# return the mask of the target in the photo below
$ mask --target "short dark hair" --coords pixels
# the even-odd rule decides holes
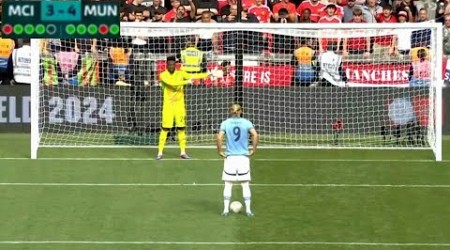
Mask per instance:
[[[417,52],[417,57],[422,60],[426,59],[427,55],[427,54],[426,50],[422,48],[423,49],[419,49]]]
[[[387,4],[383,6],[383,10],[393,10],[393,9],[392,5],[388,4]]]
[[[166,60],[167,62],[172,61],[176,61],[176,57],[172,55],[173,56],[168,56]]]
[[[280,15],[288,15],[289,13],[287,9],[285,8],[281,8],[278,13]]]

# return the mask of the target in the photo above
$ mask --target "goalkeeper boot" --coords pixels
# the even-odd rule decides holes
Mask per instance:
[[[163,156],[162,154],[158,154],[156,158],[156,160],[160,160],[164,157]]]
[[[181,154],[180,157],[182,159],[191,159],[191,157],[190,157],[185,153],[183,154]]]

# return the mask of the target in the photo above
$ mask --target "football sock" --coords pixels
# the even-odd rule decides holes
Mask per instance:
[[[246,208],[246,212],[251,212],[251,193],[250,189],[249,182],[245,182],[241,183],[243,194],[244,199]]]
[[[232,188],[233,184],[230,182],[225,182],[223,194],[224,198],[224,213],[228,213],[229,211],[230,200],[231,198],[232,192]]]
[[[178,129],[177,134],[179,142],[179,143],[181,154],[185,154],[186,152],[186,130],[184,129]]]
[[[169,131],[165,129],[162,129],[160,132],[158,148],[158,155],[162,155],[163,154],[163,150],[166,142],[167,136]]]

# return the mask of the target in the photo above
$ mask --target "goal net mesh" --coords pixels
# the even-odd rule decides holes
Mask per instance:
[[[40,146],[156,146],[161,124],[162,96],[159,74],[166,69],[166,56],[179,54],[190,42],[205,54],[208,76],[185,88],[188,146],[214,146],[215,137],[221,122],[229,116],[228,108],[236,99],[242,102],[245,117],[251,120],[260,134],[261,146],[274,147],[350,147],[354,148],[409,147],[432,147],[436,139],[434,125],[435,116],[434,107],[436,72],[436,33],[434,28],[368,28],[342,25],[339,29],[317,29],[319,25],[296,28],[289,26],[278,29],[262,24],[245,28],[245,24],[236,27],[174,24],[161,28],[147,24],[126,23],[121,26],[121,39],[109,40],[41,40],[40,56],[39,119],[39,132]],[[168,145],[178,145],[175,130],[168,137]],[[234,86],[242,84],[242,91]]]

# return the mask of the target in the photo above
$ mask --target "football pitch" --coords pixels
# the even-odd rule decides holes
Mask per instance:
[[[221,217],[223,207],[222,162],[213,149],[188,149],[192,160],[178,160],[178,150],[168,149],[164,160],[155,162],[156,149],[93,149],[63,148],[43,149],[39,151],[40,160],[29,160],[29,134],[0,134],[0,249],[15,250],[135,250],[139,249],[164,250],[228,250],[232,249],[253,250],[297,249],[314,250],[371,250],[378,249],[433,250],[450,249],[450,140],[444,140],[444,161],[437,164],[431,151],[421,150],[278,150],[260,149],[252,159],[252,207],[255,217],[249,218],[244,213]],[[232,200],[243,201],[240,186],[234,186]]]

